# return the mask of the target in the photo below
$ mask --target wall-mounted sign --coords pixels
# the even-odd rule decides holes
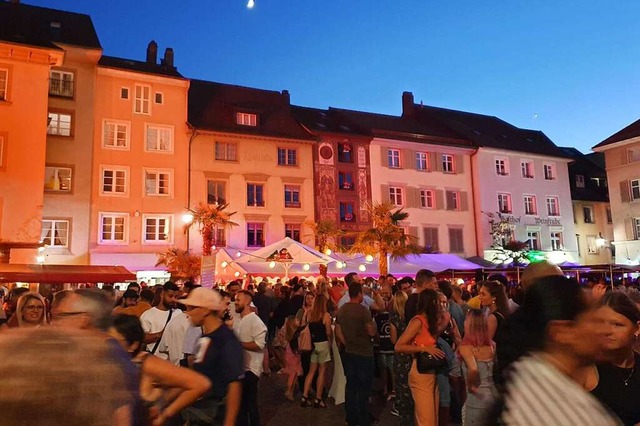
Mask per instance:
[[[535,224],[538,225],[544,225],[561,226],[561,223],[559,219],[551,218],[545,218],[547,219],[539,218],[535,218]]]

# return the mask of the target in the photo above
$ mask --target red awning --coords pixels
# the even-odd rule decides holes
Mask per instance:
[[[17,264],[0,264],[0,283],[15,282],[40,283],[50,283],[54,284],[61,283],[110,283],[132,281],[136,281],[136,275],[124,267],[120,266],[80,265],[51,265]]]

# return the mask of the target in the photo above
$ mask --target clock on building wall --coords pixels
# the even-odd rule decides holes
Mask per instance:
[[[333,148],[330,143],[322,143],[319,147],[319,163],[325,165],[334,165],[334,153]]]

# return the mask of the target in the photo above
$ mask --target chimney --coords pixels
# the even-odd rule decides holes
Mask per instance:
[[[414,97],[412,92],[405,91],[402,95],[402,117],[414,119],[415,115]]]
[[[166,68],[170,68],[170,69],[174,68],[174,53],[172,48],[166,48],[165,50],[164,57],[162,61],[162,63]]]
[[[158,47],[156,42],[152,40],[148,45],[147,50],[146,63],[155,65],[157,62],[157,53]]]
[[[290,95],[288,90],[282,90],[282,96],[283,100],[286,105],[290,105]]]

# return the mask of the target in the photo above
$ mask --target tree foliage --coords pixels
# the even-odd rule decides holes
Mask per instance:
[[[328,219],[323,219],[317,222],[311,221],[305,222],[305,228],[313,232],[306,235],[305,238],[305,243],[314,246],[319,252],[324,252],[328,249],[335,251],[340,251],[341,247],[340,242],[340,238],[345,234],[334,220]]]
[[[185,225],[185,233],[193,224],[198,224],[203,241],[202,250],[202,255],[206,256],[211,255],[218,229],[229,229],[239,225],[230,219],[237,212],[227,212],[228,204],[221,204],[211,205],[200,202],[197,207],[189,211],[193,216],[192,222]]]
[[[192,255],[185,250],[177,249],[179,248],[169,248],[165,251],[157,254],[158,258],[156,266],[165,266],[172,277],[172,279],[195,280],[200,275],[201,267],[201,258],[198,256]]]

